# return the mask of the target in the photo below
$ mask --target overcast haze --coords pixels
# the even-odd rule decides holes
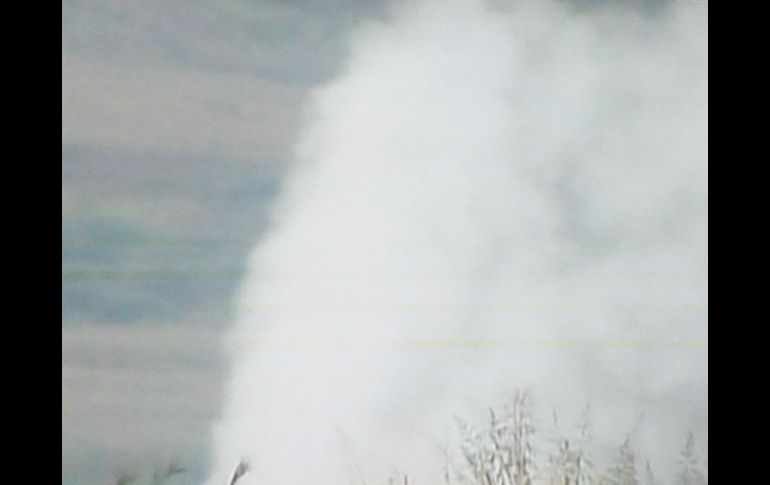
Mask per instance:
[[[589,399],[599,412],[597,433],[613,445],[645,416],[636,444],[661,464],[691,429],[707,454],[707,5],[701,2],[521,2],[418,2],[393,10],[380,1],[86,1],[62,3],[62,484],[109,482],[122,469],[148,470],[175,458],[190,469],[174,483],[220,483],[239,457],[262,456],[245,480],[277,476],[296,483],[310,466],[321,484],[348,483],[351,452],[375,482],[396,467],[431,476],[436,442],[444,439],[456,413],[471,417],[504,400],[515,387],[531,386],[546,415],[554,405],[569,420]],[[303,441],[307,456],[293,456],[296,442]]]
[[[360,18],[379,14],[376,3],[356,1],[298,2],[64,0],[62,10],[62,483],[108,483],[119,469],[137,464],[147,467],[174,457],[193,469],[179,481],[192,484],[201,479],[212,423],[221,402],[224,360],[218,349],[222,330],[231,320],[230,305],[249,250],[265,228],[265,206],[277,191],[297,133],[300,108],[310,87],[331,77],[344,52],[344,32]]]

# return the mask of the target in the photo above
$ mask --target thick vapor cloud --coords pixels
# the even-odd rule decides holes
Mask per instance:
[[[251,471],[238,483],[339,484],[383,481],[397,469],[409,473],[415,483],[432,483],[441,475],[444,447],[453,443],[455,414],[471,419],[500,404],[517,388],[531,388],[544,447],[553,407],[570,433],[586,403],[591,402],[596,439],[610,454],[630,431],[637,450],[658,469],[669,469],[688,429],[707,447],[707,10],[703,5],[678,2],[650,14],[616,5],[578,9],[550,0],[491,5],[478,1],[407,2],[394,10],[387,21],[362,25],[351,37],[349,61],[336,79],[315,93],[297,152],[297,162],[274,211],[273,228],[252,253],[249,272],[238,299],[238,318],[228,338],[233,363],[222,418],[215,431],[212,485],[223,483],[241,457],[250,461]]]

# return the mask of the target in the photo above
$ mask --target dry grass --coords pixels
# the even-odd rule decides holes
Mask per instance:
[[[629,433],[618,447],[615,459],[607,469],[597,469],[592,458],[590,408],[586,407],[577,438],[572,440],[562,437],[552,440],[551,450],[536,450],[533,441],[536,432],[532,417],[532,403],[529,393],[518,391],[508,404],[500,410],[490,409],[488,421],[479,427],[458,418],[457,422],[462,438],[459,448],[460,460],[456,464],[450,459],[449,450],[445,450],[445,470],[437,475],[445,485],[664,485],[707,485],[707,465],[699,459],[694,434],[688,433],[680,453],[676,475],[663,482],[656,475],[649,461],[644,461],[644,466],[640,467],[640,461],[633,449],[633,432]],[[124,471],[117,476],[115,483],[119,485],[132,485],[142,483],[161,485],[186,470],[175,462],[164,467],[155,469],[148,481],[138,482],[139,476],[135,471]],[[249,463],[242,459],[233,470],[227,485],[234,485],[249,472]],[[408,473],[386,479],[383,485],[410,485]],[[558,424],[558,419],[554,412],[554,424]]]

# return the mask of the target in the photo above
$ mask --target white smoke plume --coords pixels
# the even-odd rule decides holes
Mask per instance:
[[[408,472],[412,483],[434,483],[442,477],[443,447],[452,446],[455,415],[471,419],[504,402],[516,388],[531,389],[544,435],[554,406],[563,422],[577,424],[578,415],[590,401],[597,442],[613,450],[635,428],[634,446],[660,470],[671,466],[688,429],[707,447],[707,7],[698,3],[674,2],[646,10],[613,4],[580,8],[550,0],[487,3],[469,0],[425,0],[396,5],[386,21],[362,24],[351,36],[349,59],[339,76],[314,94],[292,173],[275,208],[272,229],[254,250],[238,302],[238,319],[227,339],[233,365],[222,417],[216,428],[211,485],[224,484],[241,458],[250,464],[239,485],[272,483],[338,485],[382,482],[395,471]]]

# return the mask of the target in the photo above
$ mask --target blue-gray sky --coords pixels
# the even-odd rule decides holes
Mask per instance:
[[[344,34],[357,20],[381,12],[376,2],[341,0],[317,1],[162,1],[64,0],[62,7],[62,483],[106,483],[120,468],[145,467],[176,458],[192,469],[178,483],[193,482],[200,476],[209,440],[209,427],[219,405],[223,360],[218,348],[222,330],[230,319],[230,304],[249,248],[265,229],[265,207],[279,188],[309,88],[331,77],[344,54]]]

